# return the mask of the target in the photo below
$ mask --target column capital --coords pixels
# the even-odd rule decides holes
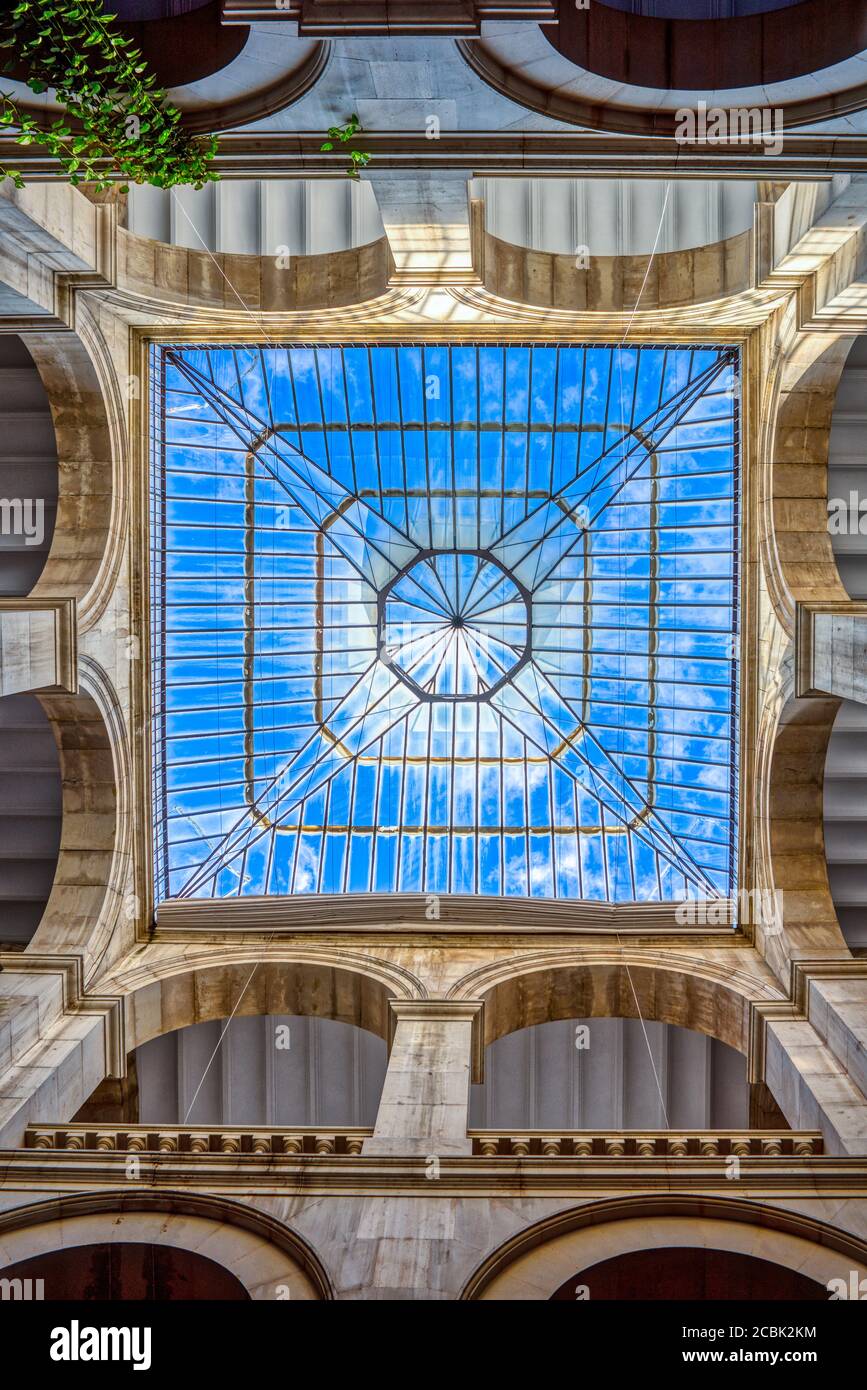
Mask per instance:
[[[478,212],[474,215],[470,205],[469,183],[473,175],[473,167],[457,168],[437,166],[424,169],[375,168],[361,175],[372,187],[389,244],[394,267],[390,280],[391,285],[481,284],[481,278],[477,264],[479,233],[481,226]]]
[[[388,1050],[390,1054],[398,1022],[435,1022],[452,1023],[469,1021],[472,1025],[471,1081],[478,1085],[484,1080],[484,1049],[485,1045],[484,1018],[484,1000],[452,999],[389,999],[389,1023]]]
[[[856,600],[829,600],[813,602],[798,602],[796,610],[795,637],[795,694],[799,697],[833,695],[839,698],[867,702],[867,602]]]
[[[76,603],[74,598],[0,597],[0,695],[46,690],[78,693],[77,628]]]

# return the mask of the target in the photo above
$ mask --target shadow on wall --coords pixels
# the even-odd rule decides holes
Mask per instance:
[[[603,0],[609,7],[623,11],[659,18],[680,18],[697,20],[715,18],[727,18],[759,14],[787,8],[800,4],[803,0]]]
[[[541,26],[548,41],[566,58],[584,70],[625,85],[656,90],[696,92],[751,88],[785,81],[825,69],[856,55],[863,48],[867,27],[862,0],[839,0],[831,7],[826,0],[803,0],[797,5],[766,3],[736,5],[728,15],[710,11],[709,0],[685,6],[677,0],[655,0],[636,12],[632,5],[593,4],[579,8],[570,0],[561,0],[558,24]]]
[[[155,75],[159,86],[166,89],[184,86],[222,71],[243,51],[250,33],[249,27],[241,25],[223,25],[221,21],[222,0],[208,0],[203,4],[192,0],[182,4],[174,0],[127,0],[120,8],[115,4],[121,30],[139,49]]]

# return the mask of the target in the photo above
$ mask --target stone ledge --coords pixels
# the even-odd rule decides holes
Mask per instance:
[[[56,1153],[102,1153],[197,1155],[307,1156],[360,1155],[362,1141],[374,1132],[368,1127],[347,1127],[329,1130],[322,1127],[292,1128],[128,1125],[120,1128],[69,1123],[65,1125],[30,1125],[25,1137],[26,1149]],[[816,1131],[763,1130],[577,1131],[532,1130],[505,1136],[499,1130],[469,1130],[473,1157],[566,1157],[604,1159],[638,1158],[809,1157],[822,1154],[822,1135]]]

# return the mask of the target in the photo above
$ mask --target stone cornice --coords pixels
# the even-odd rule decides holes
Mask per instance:
[[[499,21],[557,23],[557,5],[554,0],[428,0],[423,4],[407,0],[368,0],[348,6],[340,0],[285,0],[276,12],[272,0],[223,0],[223,24],[248,24],[286,20],[295,24],[301,37],[435,36],[439,37],[474,36],[481,33],[481,25]]]
[[[76,600],[72,597],[0,597],[0,614],[53,614],[53,628],[54,650],[53,670],[56,677],[50,688],[73,694],[77,693],[79,680],[78,663],[78,625]]]
[[[782,1022],[812,1023],[811,1014],[810,983],[815,980],[856,979],[867,981],[867,961],[850,958],[800,959],[791,960],[789,995],[788,999],[755,1001],[750,1004],[749,1029],[748,1078],[751,1083],[764,1080],[767,1028],[769,1023]]]
[[[53,954],[22,952],[0,951],[0,971],[15,973],[47,973],[61,976],[63,1006],[64,1012],[70,1012],[76,1008],[84,993],[83,974],[83,953]]]
[[[364,131],[364,143],[377,169],[435,170],[469,166],[477,177],[491,174],[521,176],[530,175],[681,178],[743,176],[775,181],[826,178],[836,173],[855,174],[867,172],[867,138],[861,135],[786,134],[784,150],[775,156],[757,145],[683,145],[670,136],[599,135],[585,131],[555,130],[442,130],[436,142],[426,138],[423,131]],[[314,130],[287,132],[228,132],[222,135],[214,166],[223,178],[334,176],[339,156],[321,153],[322,133]],[[20,147],[9,137],[0,139],[0,162],[13,162],[29,180],[43,182],[63,181],[62,169],[40,146]]]
[[[764,1081],[766,1065],[767,1030],[769,1023],[782,1022],[806,1022],[806,1015],[789,1000],[761,1001],[751,1003],[749,1009],[749,1039],[747,1063],[747,1080],[752,1084]]]
[[[834,959],[795,959],[791,963],[790,998],[799,1015],[809,1020],[810,1000],[810,986],[813,980],[859,979],[867,982],[867,959],[846,958]]]
[[[138,1183],[151,1194],[175,1188],[251,1196],[271,1194],[284,1198],[297,1195],[454,1197],[559,1196],[579,1200],[619,1193],[698,1192],[731,1196],[736,1192],[764,1198],[831,1193],[854,1197],[867,1196],[867,1158],[824,1156],[764,1156],[740,1157],[735,1171],[730,1156],[640,1157],[440,1157],[438,1179],[432,1184],[428,1158],[339,1155],[276,1155],[205,1153],[135,1154],[135,1177],[129,1177],[131,1154],[124,1152],[49,1151],[28,1149],[0,1152],[0,1177],[6,1192],[48,1188],[53,1192],[121,1188],[128,1192]]]
[[[432,905],[424,894],[364,894],[284,898],[176,899],[160,903],[149,939],[172,941],[216,939],[230,943],[235,933],[255,931],[275,936],[326,932],[330,935],[363,933],[368,939],[392,938],[396,932],[413,942],[440,934],[449,940],[487,934],[522,944],[528,936],[559,938],[621,936],[649,941],[743,946],[746,938],[730,926],[678,925],[675,904],[610,904],[458,895],[440,895]]]
[[[114,1078],[126,1075],[126,1057],[124,999],[121,995],[85,992],[83,958],[82,953],[48,954],[27,952],[0,952],[0,971],[12,974],[46,973],[61,976],[63,996],[62,1013],[57,1018],[67,1018],[83,1014],[102,1016],[104,1023],[106,1073]]]
[[[374,1135],[373,1129],[355,1126],[329,1130],[325,1126],[281,1128],[262,1125],[242,1127],[129,1124],[120,1127],[81,1122],[33,1125],[27,1130],[25,1148],[42,1152],[122,1152],[138,1154],[206,1154],[276,1156],[363,1154],[362,1141]],[[815,1157],[821,1155],[823,1142],[820,1131],[738,1129],[716,1130],[673,1129],[663,1130],[525,1130],[505,1135],[501,1129],[469,1129],[474,1157],[669,1157]],[[400,1006],[400,1016],[441,1019],[459,1016],[457,1009],[436,1009],[437,1001],[425,1001],[419,1006],[410,1001]],[[466,1018],[471,1016],[470,1006],[463,1008]]]

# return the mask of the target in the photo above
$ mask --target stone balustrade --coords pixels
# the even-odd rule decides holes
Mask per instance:
[[[729,1131],[688,1130],[646,1131],[610,1131],[602,1134],[591,1131],[528,1131],[504,1136],[499,1131],[471,1130],[472,1154],[487,1157],[577,1157],[581,1158],[660,1157],[672,1158],[721,1157],[810,1157],[824,1152],[820,1132],[768,1131],[747,1130]]]
[[[495,1130],[469,1130],[473,1156],[486,1157],[655,1158],[812,1157],[824,1153],[820,1132],[753,1130],[721,1131],[698,1130],[642,1131],[526,1131],[506,1136]],[[122,1128],[73,1124],[31,1126],[26,1133],[26,1148],[43,1151],[237,1155],[361,1155],[363,1142],[374,1133],[370,1128],[352,1127],[330,1130],[323,1127],[304,1128],[176,1126],[128,1125]]]
[[[30,1126],[24,1142],[27,1148],[40,1150],[135,1153],[261,1155],[357,1155],[361,1153],[362,1141],[373,1132],[368,1128],[343,1128],[338,1131],[321,1127],[289,1129],[265,1127],[235,1127],[127,1125],[122,1128],[70,1124]]]

